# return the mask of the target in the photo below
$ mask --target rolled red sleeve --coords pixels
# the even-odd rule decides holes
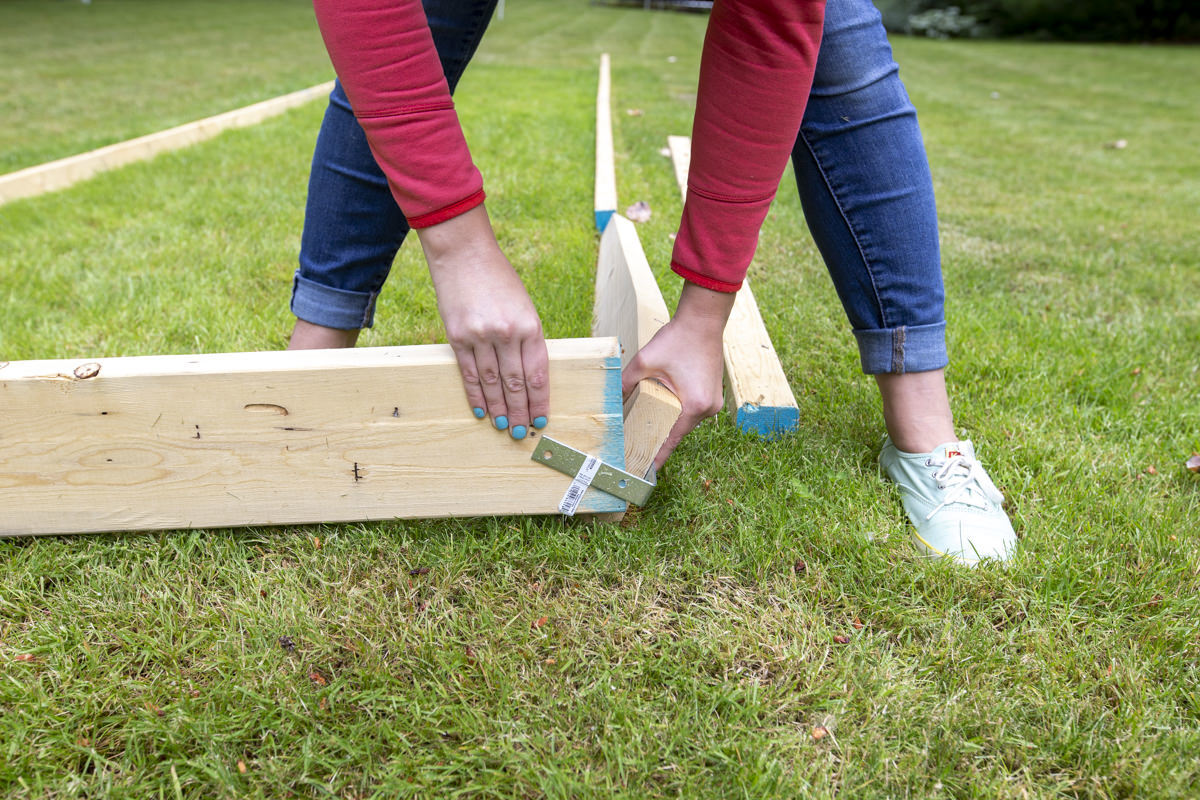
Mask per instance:
[[[720,291],[733,292],[741,286],[755,250],[759,233],[797,136],[813,79],[824,17],[824,0],[716,0],[708,26],[702,56],[686,203],[672,258],[672,269],[689,281]]]
[[[314,0],[314,9],[329,55],[378,164],[386,175],[393,195],[413,228],[428,227],[458,215],[484,202],[482,178],[472,160],[451,97],[420,0]]]

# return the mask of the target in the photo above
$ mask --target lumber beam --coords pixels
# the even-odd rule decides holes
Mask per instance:
[[[723,351],[726,379],[726,405],[730,415],[740,429],[773,439],[796,429],[799,424],[799,409],[747,279],[737,296],[724,334]],[[668,136],[668,145],[677,182],[684,202],[687,195],[687,181],[690,163],[690,137]]]
[[[15,200],[65,188],[105,171],[148,158],[163,152],[183,148],[213,137],[227,129],[250,126],[329,93],[335,84],[331,81],[295,92],[172,128],[0,176],[0,205]]]
[[[469,415],[454,354],[446,344],[387,348],[140,357],[0,363],[0,536],[515,514],[554,514],[572,479],[531,460],[538,437],[517,441]],[[618,467],[625,462],[619,358],[615,338],[549,340],[552,422],[543,432]],[[583,498],[580,512],[621,512],[626,503],[592,488]]]
[[[611,114],[611,83],[609,54],[601,54],[596,104],[596,163],[594,196],[595,224],[598,231],[603,232],[617,207],[617,199]]]
[[[592,332],[594,336],[618,336],[622,366],[627,365],[632,358],[670,318],[666,304],[648,263],[633,222],[618,214],[614,214],[602,236],[597,269]],[[636,475],[646,475],[650,469],[654,458],[681,412],[678,398],[656,380],[645,380],[640,382],[625,404],[625,449],[626,471]]]

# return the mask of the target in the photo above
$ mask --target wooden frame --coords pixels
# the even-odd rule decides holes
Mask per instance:
[[[617,196],[611,116],[611,92],[610,59],[608,54],[601,54],[596,105],[596,160],[594,202],[595,224],[598,231],[603,232],[617,208]]]
[[[621,346],[620,356],[623,367],[671,317],[646,258],[633,222],[618,214],[614,214],[602,236],[597,269],[592,331],[594,336],[617,336]],[[681,413],[679,399],[657,380],[642,380],[625,404],[625,470],[639,476],[647,474],[658,451]]]
[[[538,437],[517,441],[469,415],[455,358],[446,344],[407,347],[169,356],[0,363],[0,536],[508,514],[554,514],[572,479],[529,459]],[[546,434],[618,467],[625,461],[619,357],[615,338],[549,340],[552,412]],[[594,489],[584,496],[579,512],[622,512],[626,503]]]
[[[211,138],[228,129],[252,125],[329,93],[335,84],[331,81],[224,113],[66,158],[28,168],[0,176],[0,205],[15,200],[65,188],[103,172],[134,162],[147,159],[162,152],[183,148]]]
[[[774,438],[796,429],[799,424],[799,410],[747,279],[737,296],[724,334],[723,349],[726,378],[726,403],[729,413],[740,429],[770,438]],[[687,180],[690,163],[690,137],[668,136],[668,145],[677,182],[685,203],[687,195]]]

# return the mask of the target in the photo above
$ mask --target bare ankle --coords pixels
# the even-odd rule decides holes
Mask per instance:
[[[913,453],[929,452],[940,445],[957,439],[942,370],[895,375],[889,374],[875,376],[880,389],[886,426],[893,444],[901,451]]]
[[[287,349],[292,350],[347,348],[354,347],[361,331],[357,329],[346,330],[331,328],[314,324],[298,318],[291,335]]]

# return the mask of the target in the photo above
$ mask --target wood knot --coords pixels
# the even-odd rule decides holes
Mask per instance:
[[[289,415],[289,411],[284,407],[276,404],[260,403],[253,403],[244,405],[244,410],[251,413],[264,414],[271,414],[283,416]]]
[[[90,362],[79,366],[73,372],[75,378],[82,380],[90,379],[98,375],[101,369],[101,364],[94,362]]]

